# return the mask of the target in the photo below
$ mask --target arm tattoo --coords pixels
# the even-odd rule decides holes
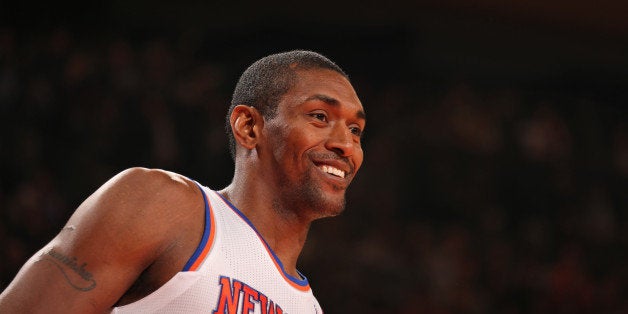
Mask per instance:
[[[96,282],[92,274],[85,269],[88,263],[79,264],[76,257],[71,258],[52,249],[42,255],[42,259],[53,263],[61,272],[64,276],[66,280],[74,289],[85,292],[94,289],[96,286]],[[68,274],[67,270],[71,270],[75,275]]]

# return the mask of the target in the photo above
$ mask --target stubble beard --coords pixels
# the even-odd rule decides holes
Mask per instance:
[[[313,179],[310,173],[306,173],[299,182],[291,182],[287,178],[283,178],[281,184],[283,187],[279,201],[285,205],[280,207],[288,206],[281,211],[289,211],[301,217],[306,217],[311,220],[328,217],[332,217],[341,214],[344,210],[346,202],[344,192],[341,197],[333,198],[324,192]],[[333,187],[336,191],[344,188],[338,187]]]

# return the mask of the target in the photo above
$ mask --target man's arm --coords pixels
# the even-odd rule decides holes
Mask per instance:
[[[163,254],[178,237],[172,233],[177,230],[176,226],[185,216],[185,207],[197,207],[198,188],[195,193],[190,182],[163,171],[135,168],[124,171],[110,180],[82,203],[59,234],[24,265],[13,281],[0,296],[0,313],[34,313],[38,312],[55,313],[100,313],[109,311],[146,268]]]

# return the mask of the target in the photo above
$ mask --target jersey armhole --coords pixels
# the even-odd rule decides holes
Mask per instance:
[[[200,190],[203,197],[205,214],[203,235],[200,243],[193,254],[187,262],[182,270],[183,271],[193,271],[197,270],[205,259],[212,246],[215,234],[215,221],[212,208],[204,189],[198,183],[194,181]]]

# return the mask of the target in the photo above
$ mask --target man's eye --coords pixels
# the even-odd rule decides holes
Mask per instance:
[[[321,113],[313,113],[309,115],[316,119],[322,121],[327,121],[327,118],[325,114]]]
[[[362,134],[362,130],[358,127],[351,127],[350,130],[352,134],[358,136],[359,138]]]

